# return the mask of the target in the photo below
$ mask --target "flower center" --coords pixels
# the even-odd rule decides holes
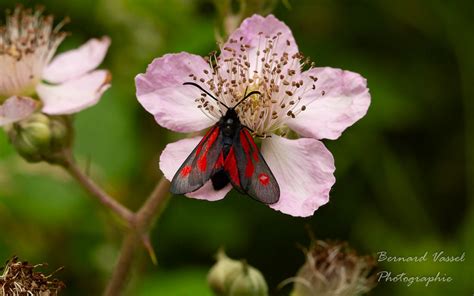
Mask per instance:
[[[6,19],[6,24],[0,28],[0,101],[14,95],[25,95],[29,96],[34,94],[36,85],[40,82],[42,73],[44,68],[49,62],[53,56],[57,48],[64,38],[66,34],[58,31],[65,24],[65,20],[53,28],[53,16],[42,16],[42,10],[33,11],[28,9],[26,10],[21,7],[17,7],[12,13],[8,13]]]
[[[271,133],[282,129],[287,120],[293,118],[307,108],[302,103],[302,98],[307,92],[315,89],[315,79],[307,79],[301,75],[301,68],[311,63],[301,53],[291,52],[292,48],[289,40],[281,40],[282,33],[279,32],[271,36],[267,36],[260,32],[257,37],[258,41],[252,45],[244,42],[243,37],[238,40],[230,39],[228,45],[222,49],[220,57],[216,57],[216,53],[211,53],[208,60],[212,71],[204,70],[201,77],[190,73],[191,78],[195,81],[206,85],[224,105],[231,107],[235,106],[247,94],[253,91],[261,92],[260,96],[256,94],[249,97],[236,108],[241,122],[253,130],[256,134],[264,137]],[[219,118],[225,111],[222,107],[203,95],[196,100],[203,111],[212,117]]]

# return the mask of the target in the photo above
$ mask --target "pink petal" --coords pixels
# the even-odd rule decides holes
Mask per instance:
[[[52,61],[44,70],[42,78],[51,83],[60,83],[77,78],[97,68],[102,62],[106,54],[111,41],[107,36],[100,39],[92,39],[77,49],[71,50],[58,55]]]
[[[177,171],[192,151],[198,144],[202,137],[195,137],[181,140],[167,145],[160,156],[160,168],[166,178],[171,181]],[[214,190],[210,181],[196,191],[185,195],[189,197],[211,201],[216,201],[222,199],[233,188],[229,185],[218,191]]]
[[[200,90],[192,86],[182,84],[194,80],[188,75],[193,74],[200,77],[204,76],[204,71],[211,71],[209,65],[202,57],[182,52],[177,54],[167,54],[160,58],[154,60],[148,67],[146,73],[137,75],[135,80],[136,86],[136,94],[139,101],[146,110],[154,115],[156,121],[162,126],[174,131],[181,132],[190,132],[202,130],[214,124],[217,120],[208,118],[203,112],[198,109],[198,104],[194,100],[200,96]],[[207,87],[203,82],[196,81],[201,87]]]
[[[303,138],[292,140],[273,135],[269,138],[263,140],[262,147],[262,153],[279,184],[280,188],[280,199],[277,203],[270,206],[274,209],[293,216],[299,216],[304,217],[311,216],[321,206],[328,202],[330,189],[335,182],[335,178],[333,174],[335,169],[333,156],[320,141],[309,138]]]
[[[274,15],[269,15],[265,17],[256,14],[243,21],[239,28],[232,33],[227,41],[222,48],[222,54],[224,58],[231,56],[232,53],[224,48],[232,48],[237,54],[241,53],[241,45],[247,45],[248,59],[251,65],[251,71],[255,68],[257,61],[256,51],[260,49],[259,61],[257,62],[261,64],[260,59],[264,55],[263,51],[266,46],[266,37],[278,36],[278,39],[272,40],[273,44],[272,53],[277,53],[279,58],[283,52],[288,53],[290,58],[294,54],[298,52],[298,48],[291,31],[287,25],[279,20]],[[295,67],[299,69],[299,65]]]
[[[371,98],[367,86],[366,79],[356,73],[348,71],[326,67],[327,68],[314,68],[302,74],[307,78],[306,81],[311,81],[308,76],[313,76],[318,78],[315,84],[315,90],[307,92],[303,97],[301,104],[306,106],[306,110],[298,114],[295,119],[290,119],[287,123],[289,127],[304,136],[311,137],[318,139],[337,139],[345,129],[353,124],[367,113]],[[321,95],[324,90],[325,94]]]
[[[68,114],[75,113],[96,104],[99,100],[104,92],[110,87],[110,83],[111,77],[109,72],[104,70],[96,70],[77,79],[71,80],[59,85],[55,85],[39,84],[36,89],[38,94],[44,105],[42,112],[53,115],[58,114]]]
[[[6,125],[24,119],[33,113],[38,106],[39,102],[28,97],[21,97],[15,96],[9,98],[3,102],[0,106],[0,126]]]

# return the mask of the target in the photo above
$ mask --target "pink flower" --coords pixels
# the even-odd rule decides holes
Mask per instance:
[[[209,127],[216,123],[225,111],[219,104],[201,95],[199,89],[182,84],[191,81],[199,84],[228,106],[232,106],[247,92],[258,90],[263,96],[254,95],[236,108],[241,122],[263,137],[261,151],[280,186],[280,200],[269,207],[294,216],[310,216],[322,205],[328,202],[330,190],[335,181],[334,174],[334,158],[319,139],[337,139],[344,130],[366,114],[370,102],[370,98],[365,79],[356,73],[332,68],[313,68],[305,71],[301,69],[308,63],[299,52],[290,29],[272,15],[265,17],[254,15],[244,21],[223,46],[219,57],[213,56],[208,60],[189,53],[168,54],[153,61],[145,73],[136,76],[137,98],[145,109],[152,114],[160,125],[176,132],[195,132]],[[202,137],[189,138],[167,145],[161,156],[160,167],[166,178],[171,179],[180,166]],[[231,189],[230,185],[219,191],[214,191],[209,181],[201,188],[187,196],[212,201],[222,199]],[[290,129],[301,135],[299,139],[288,139],[284,137]]]
[[[103,61],[111,40],[107,37],[100,39],[92,39],[77,49],[65,52],[52,59],[57,48],[63,40],[66,34],[59,31],[61,24],[53,28],[53,18],[49,16],[43,16],[41,11],[22,10],[19,6],[11,15],[7,15],[6,25],[0,29],[0,125],[5,125],[26,118],[41,104],[31,97],[38,96],[42,103],[42,112],[53,115],[75,113],[97,103],[103,93],[110,85],[110,73],[105,70],[94,70]]]

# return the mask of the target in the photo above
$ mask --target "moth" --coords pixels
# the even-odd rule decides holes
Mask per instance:
[[[211,179],[214,190],[220,190],[230,183],[238,191],[266,204],[275,204],[280,198],[280,188],[272,172],[260,152],[251,135],[252,130],[246,126],[242,124],[236,111],[237,106],[251,96],[256,94],[261,95],[259,91],[253,91],[247,94],[233,107],[228,107],[197,84],[192,82],[187,82],[183,85],[191,85],[198,88],[227,109],[226,113],[219,120],[204,136],[178,170],[172,179],[170,191],[174,194],[182,194],[194,192],[200,188]]]

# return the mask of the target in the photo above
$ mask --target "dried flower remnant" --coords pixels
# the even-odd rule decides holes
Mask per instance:
[[[67,34],[60,31],[65,21],[53,27],[53,17],[49,15],[44,17],[42,9],[32,10],[19,6],[12,12],[7,13],[5,26],[0,27],[0,126],[24,119],[41,106],[42,112],[49,114],[72,114],[97,103],[103,93],[110,85],[110,73],[105,70],[95,70],[104,58],[110,43],[110,39],[106,37],[99,39],[92,39],[78,49],[67,51],[53,58],[58,47]],[[41,103],[34,99],[39,98]]]
[[[22,295],[41,296],[52,296],[59,295],[59,292],[65,287],[64,283],[56,279],[51,278],[53,274],[47,275],[34,271],[36,268],[46,266],[43,264],[32,265],[27,262],[20,262],[16,256],[6,263],[0,276],[0,296],[18,296]]]
[[[269,207],[294,216],[310,216],[322,205],[328,202],[330,189],[334,183],[334,158],[319,139],[337,139],[343,131],[365,115],[371,101],[365,79],[357,73],[325,67],[321,68],[316,67],[300,53],[291,31],[287,26],[272,15],[266,16],[255,15],[244,20],[238,29],[231,34],[227,42],[220,46],[220,54],[214,53],[207,59],[188,53],[167,54],[154,60],[148,67],[146,73],[136,76],[137,98],[146,110],[153,114],[158,124],[177,132],[196,132],[214,125],[226,111],[224,105],[232,107],[247,93],[258,91],[261,95],[253,95],[236,108],[240,121],[262,139],[261,152],[280,187],[280,200]],[[160,158],[160,167],[167,179],[171,180],[181,164],[200,141],[201,136],[168,144]],[[203,187],[187,195],[191,197],[213,201],[221,199],[232,189],[230,185],[220,190],[213,190],[209,180]],[[198,84],[224,104],[217,103],[198,89],[183,85],[186,81]],[[289,139],[285,137],[291,129],[302,137],[298,139]]]
[[[360,256],[344,242],[329,242],[318,240],[317,239],[306,253],[307,260],[300,269],[295,277],[284,282],[294,282],[294,287],[291,296],[308,296],[312,295],[325,296],[354,296],[366,293],[376,286],[376,275],[375,271],[376,261],[374,257],[370,256]]]

